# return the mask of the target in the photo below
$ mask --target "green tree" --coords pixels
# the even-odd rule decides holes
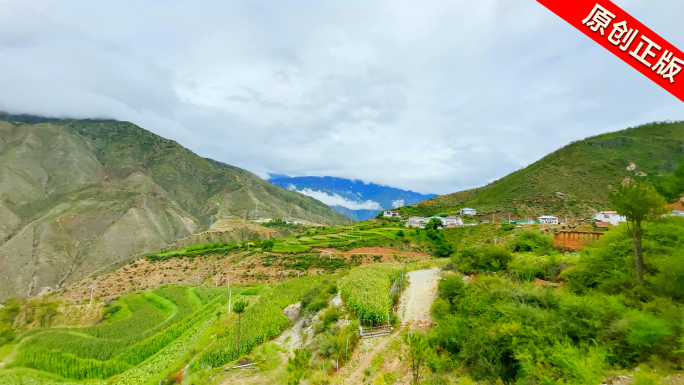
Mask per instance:
[[[290,373],[291,379],[288,383],[288,385],[299,385],[301,380],[302,379],[306,378],[307,374],[310,369],[310,361],[312,356],[312,352],[307,350],[299,349],[294,349],[294,357],[288,358],[287,372]]]
[[[233,305],[232,309],[238,316],[238,321],[237,344],[237,356],[240,357],[240,349],[241,327],[241,315],[246,309],[248,305],[248,301],[243,299],[238,299]]]
[[[684,164],[681,164],[674,172],[671,176],[660,182],[655,185],[656,188],[661,195],[670,203],[676,202],[681,198],[684,193]]]
[[[268,239],[262,243],[262,250],[267,251],[272,251],[273,248],[275,244],[275,241],[272,239]]]
[[[415,332],[407,332],[402,337],[404,342],[408,348],[408,357],[413,377],[411,384],[416,385],[419,383],[420,375],[420,368],[431,355],[431,351],[426,338],[423,334]]]
[[[646,220],[652,219],[664,213],[665,200],[652,186],[631,181],[629,183],[620,187],[617,192],[610,194],[613,209],[617,211],[620,215],[626,216],[628,223],[628,229],[633,241],[633,248],[637,283],[638,287],[643,285],[643,267],[642,230],[642,222]]]
[[[442,227],[442,222],[441,220],[436,218],[433,218],[429,220],[429,222],[425,225],[425,229],[428,230],[436,230]]]

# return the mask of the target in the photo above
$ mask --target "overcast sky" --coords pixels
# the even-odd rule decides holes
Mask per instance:
[[[80,118],[105,117],[131,121],[157,134],[175,140],[199,154],[253,171],[263,178],[269,173],[345,177],[428,193],[446,193],[482,185],[525,166],[573,140],[656,120],[684,120],[684,104],[533,0],[421,1],[281,1],[120,1],[10,1],[0,0],[0,111]],[[684,1],[613,0],[617,4],[680,49],[684,49]]]

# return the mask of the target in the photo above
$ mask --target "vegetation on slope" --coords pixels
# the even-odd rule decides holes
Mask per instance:
[[[656,181],[674,171],[684,160],[684,122],[670,123],[654,123],[596,136],[572,143],[544,157],[535,163],[482,187],[440,196],[400,209],[403,216],[418,215],[428,216],[443,212],[453,213],[464,207],[473,207],[482,212],[509,212],[524,217],[534,217],[547,214],[587,217],[610,206],[609,193],[627,178]]]
[[[629,369],[638,366],[647,374],[653,365],[661,372],[667,373],[684,364],[684,325],[681,320],[684,315],[684,268],[684,218],[664,218],[655,223],[647,223],[644,232],[645,285],[641,287],[637,285],[630,238],[624,225],[610,230],[603,238],[579,254],[562,255],[552,249],[550,239],[537,233],[526,233],[497,249],[491,246],[464,250],[453,257],[451,266],[459,271],[481,274],[465,283],[459,274],[448,275],[439,285],[439,297],[431,308],[438,324],[430,333],[430,343],[438,353],[429,364],[437,372],[462,364],[472,378],[487,383],[493,382],[586,384],[602,382],[609,370]],[[539,278],[561,282],[560,286],[556,284],[532,281]]]

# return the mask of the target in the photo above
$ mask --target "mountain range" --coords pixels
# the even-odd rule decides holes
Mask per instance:
[[[409,205],[434,197],[436,194],[423,194],[391,187],[355,180],[325,176],[321,177],[310,176],[290,177],[283,175],[271,175],[269,181],[281,187],[311,196],[329,205],[338,212],[358,220],[366,220],[374,217],[383,210]]]
[[[684,122],[658,122],[595,136],[572,143],[548,155],[528,166],[482,187],[439,196],[400,209],[403,215],[432,215],[440,213],[453,213],[463,207],[471,207],[483,212],[507,212],[523,217],[533,217],[543,215],[567,216],[585,218],[591,217],[596,212],[610,207],[609,193],[629,178],[639,181],[656,180],[669,174],[684,162]]]
[[[126,257],[157,251],[178,240],[208,228],[211,222],[227,218],[254,219],[265,217],[302,220],[322,224],[346,223],[350,219],[311,197],[278,187],[245,170],[201,157],[171,140],[165,139],[131,123],[111,120],[70,120],[48,119],[33,116],[0,114],[0,300],[12,296],[34,295],[44,287],[55,287],[77,280],[102,267]]]

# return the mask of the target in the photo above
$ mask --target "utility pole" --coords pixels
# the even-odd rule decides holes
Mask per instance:
[[[229,290],[229,299],[228,310],[228,314],[231,314],[231,308],[232,294],[232,290]]]
[[[90,305],[92,306],[94,290],[95,286],[94,284],[91,284],[91,288]]]
[[[197,286],[199,286],[200,276],[199,274],[197,277]]]

